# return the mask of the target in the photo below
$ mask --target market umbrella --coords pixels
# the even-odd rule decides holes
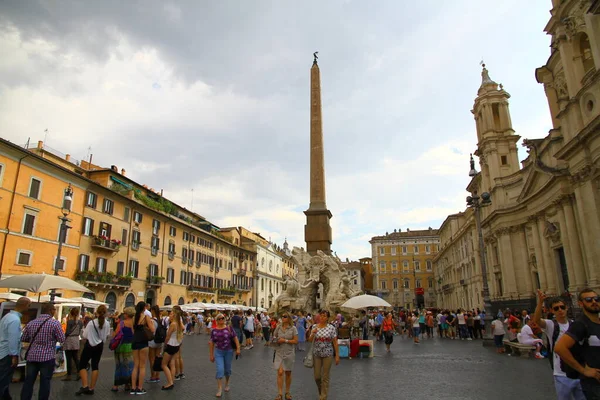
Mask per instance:
[[[83,297],[76,297],[72,298],[66,298],[67,302],[83,303],[84,307],[91,308],[96,308],[102,305],[108,306],[108,303]]]
[[[0,288],[11,288],[25,290],[35,293],[39,293],[55,289],[60,289],[84,292],[93,292],[86,287],[68,278],[60,276],[43,274],[24,274],[22,275],[17,275],[4,279],[0,280]]]
[[[23,297],[23,296],[12,293],[0,293],[0,299],[17,302],[16,301],[20,298]]]
[[[370,295],[360,295],[351,298],[344,303],[341,307],[345,308],[358,309],[362,309],[372,307],[392,307],[389,303],[379,297]]]

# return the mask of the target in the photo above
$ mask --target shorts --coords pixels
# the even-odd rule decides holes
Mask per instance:
[[[245,329],[244,330],[244,334],[247,339],[252,339],[254,335],[254,332],[249,331]]]
[[[494,335],[494,341],[496,348],[502,348],[503,346],[503,339],[504,335]]]
[[[132,344],[132,350],[141,350],[148,347],[148,343],[147,341],[139,342],[135,342],[135,340]]]
[[[165,347],[164,352],[172,356],[178,353],[180,349],[180,346],[176,346],[168,345],[168,343]]]
[[[88,364],[91,360],[91,369],[96,372],[99,368],[99,362],[101,358],[103,352],[104,344],[103,342],[95,346],[91,346],[87,341],[83,349],[79,363],[78,370],[85,370]]]
[[[414,327],[413,325],[413,334],[416,338],[417,337],[420,335],[420,327]]]

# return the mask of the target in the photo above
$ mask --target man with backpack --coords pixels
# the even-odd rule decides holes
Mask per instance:
[[[537,324],[544,332],[548,340],[549,359],[553,370],[554,383],[558,400],[571,400],[569,399],[581,400],[585,399],[580,383],[579,379],[572,379],[568,377],[561,367],[560,358],[557,353],[553,351],[554,347],[558,341],[567,331],[571,322],[567,317],[567,306],[561,298],[555,298],[550,300],[550,308],[555,317],[555,321],[541,318],[542,314],[542,308],[547,297],[542,291],[537,290],[538,300],[536,309],[533,318],[533,322]]]
[[[578,302],[583,311],[583,316],[571,323],[567,331],[557,342],[554,350],[562,360],[561,366],[567,377],[574,378],[579,377],[583,392],[587,400],[600,400],[600,321],[599,317],[600,309],[600,298],[594,290],[585,288],[579,293]]]

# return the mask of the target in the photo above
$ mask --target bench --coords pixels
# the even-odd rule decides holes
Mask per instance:
[[[516,342],[511,342],[505,339],[503,343],[505,350],[510,353],[515,355],[519,355],[523,358],[530,358],[531,355],[535,353],[536,348],[535,346],[527,345]]]

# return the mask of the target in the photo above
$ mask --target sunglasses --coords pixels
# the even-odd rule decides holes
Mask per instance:
[[[289,318],[289,316],[287,315],[283,315],[282,318]]]
[[[223,320],[226,318],[222,317],[218,317],[220,318],[217,318],[217,320]]]
[[[587,297],[583,298],[584,301],[588,303],[597,302],[595,303],[600,303],[600,297],[598,296],[594,296],[596,297]]]
[[[566,310],[566,306],[564,305],[558,305],[560,306],[555,306],[552,308],[554,312],[561,310]]]

